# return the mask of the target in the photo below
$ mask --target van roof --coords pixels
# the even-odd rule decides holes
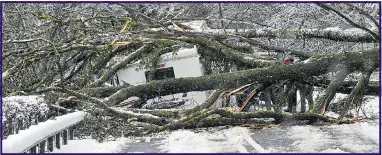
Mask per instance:
[[[198,57],[200,56],[197,51],[197,46],[196,48],[195,44],[193,48],[182,48],[178,51],[175,53],[171,52],[167,53],[161,55],[161,62],[165,62],[171,60],[176,60],[189,58],[194,57]],[[116,56],[118,57],[113,57],[111,62],[112,62],[116,63],[121,61],[124,59],[128,57],[126,56]],[[140,61],[139,59],[138,61],[134,62],[133,65],[139,65]],[[108,66],[112,65],[110,64],[106,65]]]

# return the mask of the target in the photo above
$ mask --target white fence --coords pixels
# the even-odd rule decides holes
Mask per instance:
[[[80,122],[84,119],[85,113],[80,111],[78,112],[70,113],[66,115],[61,116],[50,119],[48,121],[42,122],[37,125],[32,125],[26,130],[20,130],[18,134],[11,135],[6,139],[2,141],[3,153],[22,153],[26,152],[35,153],[39,153],[52,152],[54,148],[60,149],[61,144],[66,145],[69,140],[73,139],[73,134],[74,130],[73,126]]]

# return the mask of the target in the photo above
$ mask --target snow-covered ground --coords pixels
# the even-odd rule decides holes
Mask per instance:
[[[56,150],[52,153],[138,153],[147,152],[186,153],[217,153],[234,152],[238,153],[255,152],[259,153],[274,152],[300,152],[323,153],[343,153],[350,152],[352,153],[379,152],[379,136],[380,132],[379,125],[380,110],[379,97],[375,96],[365,96],[367,99],[363,107],[367,116],[372,119],[365,119],[360,122],[353,124],[349,124],[326,126],[312,126],[308,125],[300,126],[284,126],[259,130],[253,130],[242,127],[218,127],[206,129],[192,130],[179,130],[168,132],[159,133],[155,136],[135,139],[129,138],[123,138],[113,141],[99,143],[94,140],[87,139],[83,140],[70,140],[67,145],[61,147],[61,149]],[[3,141],[3,152],[5,147],[9,149],[15,146],[15,142],[22,143],[11,136],[8,138],[14,142],[10,143]],[[331,102],[336,102],[342,98],[346,97],[346,95],[337,93],[334,100]],[[331,116],[336,116],[332,113],[327,113]],[[313,96],[320,94],[316,91]],[[26,134],[25,131],[19,134]]]
[[[365,102],[365,112],[369,115],[375,115],[376,117],[353,124],[349,124],[326,126],[313,126],[309,125],[297,126],[284,126],[259,130],[253,130],[242,127],[218,127],[205,129],[191,130],[179,130],[160,133],[154,136],[136,139],[125,138],[115,141],[100,143],[93,140],[81,140],[69,141],[69,145],[64,147],[54,152],[67,153],[85,153],[90,152],[94,153],[98,152],[111,153],[115,152],[126,153],[150,153],[154,152],[171,153],[244,153],[248,152],[265,153],[269,152],[273,153],[286,152],[335,153],[362,153],[379,152],[379,98],[375,96],[366,96],[371,98]],[[344,95],[338,94],[336,100]]]
[[[121,152],[156,152],[179,153],[206,153],[217,152],[221,153],[226,152],[239,152],[243,153],[248,152],[274,152],[295,152],[336,153],[355,152],[359,153],[370,152],[379,152],[379,97],[373,96],[365,96],[371,99],[366,101],[364,108],[369,117],[372,115],[377,116],[370,120],[366,120],[353,124],[349,124],[326,126],[312,126],[308,125],[300,126],[285,126],[274,128],[258,130],[252,130],[241,127],[233,127],[227,128],[221,127],[211,128],[207,130],[193,131],[195,130],[179,130],[168,133],[162,133],[154,137],[150,140],[127,142],[122,148]],[[345,95],[343,94],[337,94],[334,103]]]
[[[53,153],[117,153],[121,151],[121,147],[129,140],[127,139],[122,138],[115,141],[111,141],[100,143],[93,139],[72,140],[68,140],[68,145],[65,145],[61,146],[61,149],[57,149],[52,152]]]

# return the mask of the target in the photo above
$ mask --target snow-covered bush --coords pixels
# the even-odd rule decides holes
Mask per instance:
[[[8,97],[2,98],[2,127],[3,139],[9,135],[14,134],[19,130],[25,129],[32,125],[36,124],[47,119],[47,113],[49,109],[45,101],[42,96],[12,96]]]

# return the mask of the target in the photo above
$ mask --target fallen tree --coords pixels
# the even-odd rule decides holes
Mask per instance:
[[[364,69],[361,64],[366,60],[378,63],[378,49],[372,49],[374,50],[353,52],[334,54],[327,54],[317,55],[311,58],[309,62],[304,64],[296,64],[291,66],[277,65],[264,69],[256,69],[240,71],[233,73],[227,73],[198,77],[194,77],[174,79],[170,79],[159,81],[153,81],[147,84],[143,85],[127,87],[121,89],[103,101],[109,105],[115,105],[132,96],[136,96],[142,99],[149,99],[154,97],[173,94],[181,92],[196,91],[230,88],[241,86],[245,84],[256,82],[265,84],[268,83],[277,83],[281,80],[289,79],[292,80],[299,80],[308,77],[327,73],[328,68],[338,64],[342,64],[346,66],[350,72]]]
[[[348,119],[336,120],[322,115],[336,92],[345,92],[350,93],[345,109],[360,103],[363,95],[370,92],[376,94],[380,91],[378,84],[368,82],[371,72],[376,68],[363,64],[370,61],[375,65],[379,63],[377,46],[380,35],[366,24],[359,24],[344,15],[349,10],[322,5],[323,9],[334,13],[355,28],[343,30],[332,27],[343,26],[336,20],[326,28],[318,29],[314,25],[322,25],[311,21],[304,25],[306,19],[302,19],[299,28],[286,24],[264,28],[255,27],[244,30],[236,28],[225,29],[222,22],[222,29],[192,30],[183,28],[165,18],[159,20],[140,11],[147,9],[133,9],[132,5],[88,6],[79,6],[78,10],[71,12],[67,9],[78,5],[64,6],[16,5],[5,5],[4,19],[28,19],[28,26],[11,20],[4,20],[3,76],[3,95],[10,96],[17,94],[29,94],[49,92],[57,93],[73,100],[53,101],[60,105],[64,104],[69,106],[76,101],[81,107],[76,110],[86,110],[97,122],[88,122],[88,128],[92,124],[101,125],[95,127],[97,134],[106,137],[105,132],[140,136],[165,130],[188,129],[226,125],[248,125],[267,126],[286,123],[295,120],[303,124],[312,124],[322,121],[329,123],[352,123]],[[326,88],[324,94],[318,101],[314,113],[294,114],[281,112],[281,105],[286,102],[288,97],[285,92],[278,94],[275,111],[259,111],[252,113],[231,111],[226,109],[215,109],[216,100],[227,96],[250,84],[261,85],[254,93],[289,80],[300,82],[307,78],[326,74],[334,71],[338,76],[328,81],[313,80],[313,85]],[[139,61],[142,68],[152,71],[160,60],[160,55],[164,53],[175,52],[181,47],[191,47],[197,46],[203,65],[208,69],[215,67],[219,70],[218,74],[209,74],[205,76],[161,80],[135,86],[126,83],[121,86],[106,86],[105,82],[112,80],[115,74],[123,68]],[[216,90],[203,104],[187,110],[154,110],[140,109],[146,100],[161,96],[192,91],[203,91],[206,90]],[[292,65],[282,65],[279,57],[271,56],[270,52],[280,55],[292,55],[306,61]],[[361,71],[363,75],[359,82],[345,82],[344,77],[355,71]],[[37,7],[39,13],[25,14],[13,10],[21,8],[33,13]],[[62,106],[50,106],[57,111],[68,111]],[[254,49],[264,52],[269,52],[267,56],[259,56]],[[238,71],[229,73],[229,65],[234,65]],[[315,11],[304,14],[304,16],[319,15]],[[90,7],[94,15],[80,10],[86,10]],[[132,102],[126,100],[132,97],[140,98]],[[341,52],[347,49],[358,49],[353,52]],[[115,63],[113,58],[123,58]],[[245,104],[252,98],[246,97]],[[130,108],[121,108],[126,104]],[[370,14],[368,19],[375,19]],[[292,20],[293,26],[297,22]],[[306,28],[309,24],[313,28]],[[272,21],[269,23],[281,23]],[[139,126],[133,124],[139,122]]]
[[[224,125],[234,125],[257,124],[265,127],[271,124],[278,124],[284,121],[292,120],[301,121],[306,124],[312,124],[318,121],[323,121],[329,123],[350,123],[355,122],[347,119],[338,120],[315,113],[292,114],[284,113],[278,113],[266,111],[253,113],[241,112],[235,112],[223,109],[207,109],[224,91],[217,91],[203,104],[192,109],[181,111],[157,110],[121,109],[110,107],[131,96],[137,96],[144,99],[161,95],[165,95],[188,91],[198,91],[214,89],[222,89],[235,88],[247,83],[260,83],[267,87],[266,83],[277,83],[278,81],[287,79],[294,80],[298,80],[308,76],[324,74],[327,72],[329,67],[336,66],[346,66],[346,74],[355,71],[368,69],[368,66],[362,65],[365,59],[371,62],[378,62],[378,49],[373,50],[350,52],[349,53],[325,54],[313,56],[307,63],[287,66],[283,65],[275,66],[265,69],[255,69],[222,74],[210,75],[200,77],[171,79],[159,81],[154,81],[144,85],[123,87],[113,95],[105,100],[101,100],[79,92],[62,88],[49,88],[43,91],[60,91],[97,105],[97,107],[102,109],[116,117],[122,118],[134,121],[147,123],[146,127],[130,132],[126,135],[142,136],[152,133],[168,130],[183,129],[189,129],[203,127],[210,127]]]

